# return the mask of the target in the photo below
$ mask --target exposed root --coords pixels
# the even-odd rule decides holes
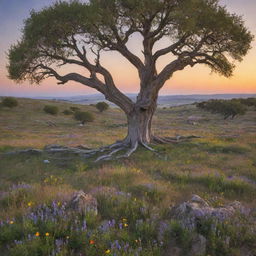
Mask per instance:
[[[173,144],[171,143],[176,144],[182,142],[184,142],[194,138],[202,138],[198,136],[190,135],[192,136],[184,136],[168,137],[163,137],[153,136],[153,142],[157,143],[158,144]]]
[[[42,154],[43,152],[43,150],[36,149],[30,148],[29,149],[21,150],[13,151],[0,154],[3,155],[12,155],[23,154],[38,155]]]
[[[128,139],[124,139],[124,140],[114,143],[108,146],[103,147],[96,149],[91,149],[82,145],[75,147],[68,147],[57,145],[50,145],[46,146],[43,150],[35,149],[29,149],[10,152],[4,153],[4,155],[28,154],[33,155],[39,155],[45,153],[50,155],[54,155],[53,160],[55,156],[60,157],[60,159],[67,159],[67,158],[71,159],[73,155],[78,156],[84,158],[90,158],[98,154],[102,154],[94,161],[97,162],[130,157],[137,149],[139,145],[143,146],[145,148],[150,151],[155,153],[158,157],[163,158],[158,152],[143,141],[138,141],[131,143]],[[178,143],[182,142],[187,141],[193,138],[201,138],[193,135],[191,136],[164,137],[153,136],[152,141],[158,144],[174,143]],[[115,156],[119,152],[123,150],[128,150],[124,154]],[[103,152],[107,152],[106,154],[102,155]]]
[[[141,145],[145,148],[149,150],[149,151],[156,152],[156,150],[150,147],[150,146],[143,142],[140,142]]]
[[[103,160],[107,161],[105,160],[109,160],[113,159],[112,156],[118,152],[126,148],[125,147],[124,145],[123,147],[115,148],[117,149],[113,150],[108,154],[98,157],[95,161],[96,162],[98,162]]]
[[[123,155],[121,155],[117,157],[118,159],[121,158],[129,158],[127,157],[131,156],[132,153],[135,152],[138,147],[138,142],[136,141],[134,145]]]

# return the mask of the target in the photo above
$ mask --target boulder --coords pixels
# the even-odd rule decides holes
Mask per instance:
[[[179,221],[183,227],[191,230],[195,228],[199,220],[211,218],[219,222],[222,222],[230,218],[236,214],[239,213],[239,214],[248,215],[250,214],[250,210],[242,206],[241,202],[235,201],[222,207],[215,207],[217,208],[212,207],[203,199],[197,195],[193,195],[190,200],[172,208],[171,209],[171,217]]]

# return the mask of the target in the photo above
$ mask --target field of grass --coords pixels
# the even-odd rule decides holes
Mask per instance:
[[[40,100],[20,99],[18,107],[12,109],[0,108],[0,239],[1,255],[22,256],[47,255],[96,255],[168,255],[170,240],[183,250],[182,255],[189,255],[190,241],[188,232],[168,217],[169,207],[188,200],[194,193],[200,196],[216,207],[237,200],[247,207],[256,208],[256,112],[252,109],[244,115],[231,120],[223,120],[223,117],[197,109],[195,105],[187,105],[163,109],[159,108],[155,116],[153,128],[155,134],[164,136],[189,135],[201,136],[201,138],[173,145],[151,145],[160,153],[160,157],[151,152],[141,148],[128,159],[96,163],[91,159],[72,158],[68,156],[64,159],[49,155],[7,155],[3,153],[20,149],[33,148],[41,149],[50,144],[69,146],[84,145],[91,148],[95,148],[112,143],[126,135],[126,120],[121,110],[114,108],[100,114],[94,106],[76,105],[63,102],[52,102]],[[219,229],[207,232],[207,255],[222,256],[256,255],[256,238],[251,233],[227,223],[220,229],[232,239],[228,247],[224,242]],[[79,189],[96,196],[98,203],[98,214],[81,214],[72,212],[63,217],[66,197]],[[83,111],[93,112],[96,121],[81,126],[71,115],[64,115],[62,112],[71,106],[77,106]],[[61,112],[55,116],[47,114],[42,110],[45,104],[57,105]],[[49,213],[48,217],[35,222],[31,217],[31,213],[37,215],[40,209]],[[159,237],[159,227],[162,221],[172,227],[163,237]],[[187,122],[190,115],[200,116],[201,120],[193,125]],[[244,248],[251,249],[253,254],[243,254]],[[241,238],[239,232],[244,232]]]

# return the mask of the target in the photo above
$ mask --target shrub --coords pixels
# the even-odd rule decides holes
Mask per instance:
[[[66,115],[72,115],[74,113],[70,110],[67,109],[63,111],[63,114]]]
[[[59,110],[57,106],[49,105],[45,105],[43,110],[44,110],[45,113],[53,115],[57,115]]]
[[[18,102],[17,99],[16,99],[12,97],[5,97],[2,101],[2,106],[12,108],[18,106]]]
[[[223,115],[224,117],[224,119],[226,119],[230,117],[233,119],[236,115],[243,115],[245,114],[247,109],[244,105],[240,103],[240,101],[236,99],[231,99],[233,100],[211,100],[204,102],[197,103],[197,107],[211,112],[214,113],[219,113]]]
[[[81,121],[82,125],[83,124],[87,122],[93,122],[95,118],[94,118],[93,114],[89,112],[85,112],[77,111],[74,116],[76,120]]]
[[[109,107],[109,105],[105,102],[99,102],[96,104],[96,108],[101,112],[102,112],[108,109]]]
[[[241,98],[243,99],[239,99],[240,103],[242,104],[250,107],[251,106],[255,106],[256,108],[256,98],[249,98],[245,99]]]

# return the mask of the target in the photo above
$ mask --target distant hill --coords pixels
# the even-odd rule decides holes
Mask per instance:
[[[159,96],[158,101],[158,105],[162,106],[166,106],[166,107],[183,105],[187,104],[191,104],[195,102],[199,102],[211,99],[224,99],[241,98],[256,97],[256,94],[224,94],[204,95],[197,94],[193,95],[163,95]],[[90,95],[83,95],[67,97],[55,97],[57,98],[49,97],[42,97],[39,99],[48,99],[60,101],[65,101],[77,104],[83,104],[87,105],[91,104],[95,104],[100,101],[105,101],[114,106],[114,104],[107,101],[102,94],[94,94]],[[136,94],[125,94],[129,97],[134,101],[136,100]]]

